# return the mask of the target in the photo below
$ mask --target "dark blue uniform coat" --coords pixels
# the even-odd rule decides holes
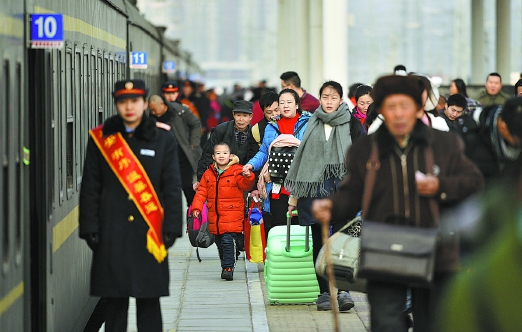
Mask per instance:
[[[165,296],[169,296],[169,271],[167,258],[160,264],[146,248],[146,234],[149,228],[133,202],[107,163],[93,140],[89,138],[87,149],[80,195],[79,220],[81,238],[86,238],[89,233],[99,233],[99,244],[94,251],[91,274],[91,295],[103,297],[126,297],[147,298]],[[121,132],[132,150],[145,169],[158,195],[164,210],[163,233],[172,233],[176,237],[182,237],[182,215],[181,184],[177,153],[178,145],[172,133],[156,127],[156,122],[145,115],[133,134],[126,134],[122,119],[118,116],[111,117],[104,123],[103,130],[104,135]]]

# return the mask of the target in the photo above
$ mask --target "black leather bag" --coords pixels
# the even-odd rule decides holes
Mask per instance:
[[[429,287],[433,279],[437,247],[440,242],[440,227],[427,228],[390,224],[382,222],[369,221],[365,218],[369,208],[376,177],[380,164],[377,144],[373,140],[370,158],[368,162],[363,197],[363,222],[361,238],[361,247],[359,264],[358,277],[370,280],[378,280],[388,282],[395,282],[417,287]],[[434,162],[432,148],[428,147],[425,154],[427,169],[433,169]],[[438,225],[438,207],[435,201],[430,199],[430,210]]]
[[[389,224],[364,220],[362,231],[361,246],[358,277],[363,278],[388,282],[395,282],[417,287],[428,287],[433,279],[437,244],[439,240],[439,228],[423,228]]]

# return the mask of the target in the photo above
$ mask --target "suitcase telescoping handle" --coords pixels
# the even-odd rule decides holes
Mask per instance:
[[[287,225],[286,242],[286,246],[285,248],[286,252],[290,252],[290,239],[291,221],[292,217],[298,215],[298,211],[296,210],[292,210],[291,214],[291,216],[289,212],[286,213],[287,219]],[[309,226],[304,226],[306,227],[305,244],[305,252],[309,252]]]

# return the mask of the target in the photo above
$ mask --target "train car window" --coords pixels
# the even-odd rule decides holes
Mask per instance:
[[[20,154],[25,141],[24,136],[24,115],[22,103],[22,93],[24,90],[22,84],[22,66],[20,62],[18,62],[16,68],[16,84],[17,92],[16,90],[17,97],[15,109],[21,111],[16,113],[18,116],[18,129],[17,131],[19,136],[18,145],[16,152],[16,180],[17,182],[16,187],[19,192],[17,193],[16,197],[15,224],[16,222],[15,237],[15,245],[17,258],[19,257],[22,247],[22,203],[25,190],[23,189],[28,186],[23,186],[24,182],[22,178],[22,170],[24,166]],[[17,264],[19,264],[21,260],[17,259]]]
[[[103,79],[103,69],[102,60],[101,56],[98,56],[97,60],[97,64],[96,68],[97,72],[96,78],[97,84],[97,94],[98,98],[97,102],[98,110],[98,124],[102,124],[104,120],[103,115],[104,110],[103,107],[103,93],[105,86],[104,88]]]
[[[64,109],[65,103],[63,97],[64,94],[62,88],[64,87],[63,83],[63,79],[62,54],[61,50],[56,50],[57,57],[56,66],[56,71],[57,75],[55,81],[56,100],[56,106],[57,106],[55,118],[56,120],[56,135],[57,149],[58,163],[57,161],[58,169],[58,175],[57,177],[59,185],[58,184],[59,192],[59,202],[61,206],[64,201],[64,187],[63,174],[64,170],[63,157],[64,153],[63,146],[63,129],[65,126],[63,122],[63,117],[65,117],[63,107]]]
[[[2,204],[3,208],[2,221],[2,258],[4,274],[8,268],[9,256],[9,247],[10,242],[9,231],[9,203],[10,191],[8,179],[9,179],[9,151],[8,146],[9,139],[8,134],[10,130],[11,115],[8,109],[8,105],[10,105],[10,82],[9,61],[5,60],[3,68],[3,84],[4,82],[3,97],[4,106],[3,110],[4,117],[4,127],[2,143],[3,147],[2,178],[4,182],[2,185]]]
[[[76,191],[78,192],[80,187],[81,175],[80,161],[82,158],[82,147],[81,140],[80,136],[82,132],[81,129],[82,123],[80,118],[82,113],[85,113],[81,103],[82,90],[82,72],[81,55],[77,50],[75,53],[75,61],[73,70],[75,82],[74,87],[74,115],[75,119],[74,144],[74,165],[76,177],[75,176],[76,184],[75,182]]]
[[[65,59],[65,97],[66,119],[66,123],[65,144],[66,148],[65,153],[66,181],[67,199],[71,198],[73,189],[74,169],[73,164],[74,166],[74,117],[73,94],[74,75],[72,57],[72,50],[67,47]]]
[[[90,100],[89,118],[90,119],[89,128],[92,128],[96,126],[98,122],[97,119],[97,107],[96,100],[97,102],[96,95],[96,85],[95,87],[96,79],[96,56],[91,54],[89,65],[89,78],[90,88],[89,92]]]
[[[104,79],[105,87],[103,91],[104,100],[105,106],[104,104],[105,115],[105,119],[110,116],[111,95],[108,91],[112,91],[112,86],[110,83],[110,73],[109,71],[107,55],[105,53],[104,56],[103,62],[104,68]]]
[[[114,82],[117,82],[114,80],[115,76],[114,60],[112,58],[112,54],[111,57],[109,60],[109,73],[110,71],[109,78],[109,88],[112,89],[106,92],[108,92],[113,90],[114,88]],[[114,109],[114,107],[112,107],[112,94],[108,93],[107,94],[107,98],[109,98],[109,103],[110,109]]]
[[[81,98],[82,110],[80,116],[81,116],[80,131],[80,151],[81,151],[79,163],[80,163],[80,177],[83,172],[83,168],[86,150],[87,134],[90,127],[90,116],[89,91],[89,57],[86,53],[83,57],[82,68],[82,75],[81,79],[82,85],[81,87],[82,91]]]

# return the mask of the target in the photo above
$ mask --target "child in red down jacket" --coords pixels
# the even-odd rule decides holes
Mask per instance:
[[[231,155],[229,146],[225,143],[218,143],[214,148],[213,158],[214,164],[210,165],[203,175],[192,203],[193,216],[198,217],[205,201],[207,200],[209,231],[216,236],[215,241],[219,251],[222,269],[221,278],[228,281],[233,280],[233,274],[236,258],[236,243],[238,234],[242,233],[245,214],[244,192],[253,189],[255,175],[250,171],[243,173],[243,167],[238,164],[239,159],[236,155]]]

